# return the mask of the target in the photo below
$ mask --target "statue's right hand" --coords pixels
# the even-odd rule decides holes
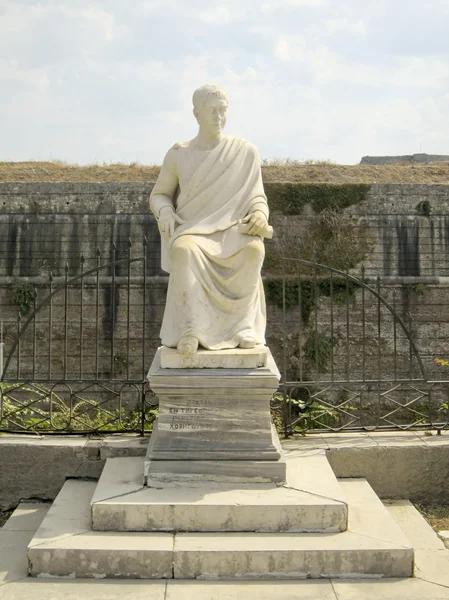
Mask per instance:
[[[180,225],[184,223],[184,220],[177,215],[172,207],[165,207],[161,209],[159,216],[158,223],[159,232],[167,234],[170,238],[172,236],[175,230],[177,225]]]

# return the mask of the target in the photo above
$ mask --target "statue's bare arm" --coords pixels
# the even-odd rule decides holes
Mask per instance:
[[[150,197],[150,208],[157,220],[160,232],[172,236],[176,226],[183,223],[182,219],[175,213],[174,198],[178,184],[178,179],[176,167],[176,159],[175,155],[176,149],[172,148],[167,154],[165,158],[159,175]]]

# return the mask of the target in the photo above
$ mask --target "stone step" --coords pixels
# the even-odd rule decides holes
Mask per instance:
[[[342,485],[349,502],[349,531],[338,533],[180,533],[95,532],[91,530],[90,505],[95,486],[93,482],[69,480],[64,486],[29,546],[28,553],[30,575],[36,576],[99,578],[251,579],[317,578],[328,577],[405,577],[413,575],[413,551],[404,535],[365,480],[349,480]]]
[[[173,552],[174,536],[169,533],[131,533],[127,534],[110,532],[98,533],[91,530],[91,508],[90,504],[97,482],[76,480],[68,480],[53,503],[41,525],[28,547],[29,575],[39,577],[88,578],[113,578],[156,579],[173,577]]]
[[[187,485],[177,484],[163,484],[162,489],[143,487],[143,460],[137,457],[108,459],[92,499],[92,511],[93,529],[97,531],[162,531],[193,532],[220,531],[281,532],[318,531],[336,532],[345,530],[347,526],[347,507],[340,487],[324,455],[312,457],[305,457],[300,461],[294,458],[287,459],[287,485],[277,486],[271,483],[247,484],[223,484],[208,482]],[[311,483],[301,490],[297,470],[305,480],[307,472]]]
[[[411,577],[413,573],[414,552],[405,536],[366,481],[361,478],[341,482],[349,504],[349,522],[347,531],[336,534],[244,534],[176,534],[174,549],[174,577],[181,579],[267,579],[300,578],[316,579],[320,578],[379,577]]]

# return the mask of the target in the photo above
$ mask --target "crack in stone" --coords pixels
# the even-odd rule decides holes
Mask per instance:
[[[396,548],[406,549],[411,550],[413,550],[412,546],[404,546],[401,544],[380,538],[375,537],[365,534],[354,531],[348,528],[348,532],[358,536],[362,537],[376,541],[385,543]]]
[[[436,585],[445,589],[449,589],[449,585],[442,584],[434,581],[432,581],[423,577],[420,577],[416,576],[413,578],[418,579],[431,584]]]
[[[315,497],[333,501],[348,507],[348,504],[342,500],[339,500],[331,497],[301,489],[292,486],[286,485],[282,486],[282,487],[293,490],[305,493]]]
[[[103,498],[101,500],[97,500],[94,504],[96,504],[110,500],[114,499],[119,498],[125,497],[147,489],[145,486],[141,486],[140,488],[133,490],[129,492],[125,492],[121,494],[114,495],[109,497]]]
[[[56,536],[50,540],[36,544],[32,545],[30,549],[38,548],[41,547],[45,547],[52,543],[78,536],[91,532],[91,530],[87,529],[82,531],[75,533],[59,536]]]

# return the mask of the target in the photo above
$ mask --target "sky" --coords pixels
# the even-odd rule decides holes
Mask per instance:
[[[176,142],[194,138],[198,127],[192,113],[191,95],[198,86],[209,82],[224,87],[229,97],[228,121],[225,133],[248,139],[257,146],[262,159],[329,160],[343,164],[357,164],[363,155],[399,155],[423,152],[449,155],[449,0],[130,0],[39,0],[0,0],[0,161],[59,160],[81,164],[119,162],[160,164],[166,151]]]

